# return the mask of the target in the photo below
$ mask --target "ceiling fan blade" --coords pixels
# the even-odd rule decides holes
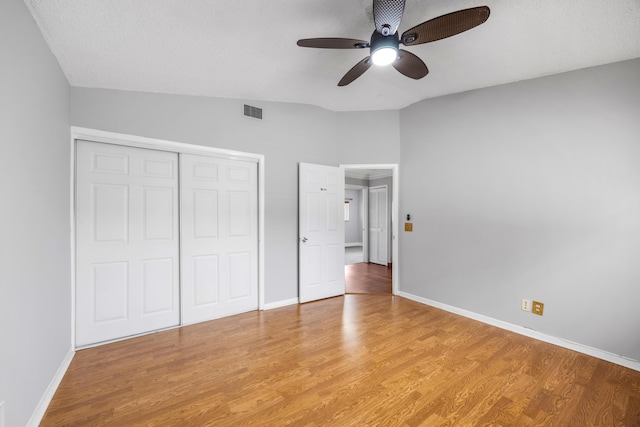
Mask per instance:
[[[402,74],[413,79],[420,79],[426,76],[429,71],[426,65],[419,57],[408,51],[400,49],[398,53],[398,59],[392,63],[393,67]]]
[[[402,19],[405,7],[405,0],[373,0],[373,14],[375,27],[377,32],[385,36],[392,35],[396,33]]]
[[[308,39],[302,39],[297,41],[297,45],[301,47],[320,48],[343,49],[362,48],[369,47],[369,42],[362,40],[342,38],[312,38]]]
[[[371,67],[372,63],[369,56],[359,62],[346,73],[343,77],[338,84],[338,86],[345,86],[349,84],[362,75],[366,71]]]
[[[491,10],[486,6],[472,8],[458,11],[437,17],[422,23],[404,32],[401,37],[401,42],[406,46],[411,46],[436,41],[442,39],[461,33],[477,26],[485,22],[488,18]]]

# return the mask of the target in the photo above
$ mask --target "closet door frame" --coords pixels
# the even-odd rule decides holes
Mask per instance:
[[[71,307],[72,341],[74,349],[76,349],[75,325],[76,321],[75,307],[76,301],[76,267],[75,263],[76,251],[76,228],[75,195],[76,175],[75,171],[76,157],[76,141],[80,140],[156,150],[174,152],[180,154],[190,154],[236,160],[256,162],[258,170],[258,310],[265,310],[264,293],[264,202],[265,186],[264,181],[265,159],[264,155],[177,142],[97,130],[93,129],[72,126],[70,142],[70,222],[71,270]],[[179,325],[182,326],[182,318]],[[92,346],[83,346],[83,348]]]

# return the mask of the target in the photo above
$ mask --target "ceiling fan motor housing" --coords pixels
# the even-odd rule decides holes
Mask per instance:
[[[370,46],[370,51],[372,55],[376,50],[387,47],[393,48],[398,51],[399,45],[399,40],[397,32],[391,35],[383,35],[377,31],[374,31],[371,37]]]

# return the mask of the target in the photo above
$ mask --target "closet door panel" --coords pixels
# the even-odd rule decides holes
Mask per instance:
[[[76,155],[76,346],[84,346],[178,325],[179,321],[178,156],[172,153],[78,140]]]
[[[185,325],[257,309],[258,305],[257,238],[258,209],[257,202],[257,163],[186,154],[180,154],[181,220],[182,321]]]

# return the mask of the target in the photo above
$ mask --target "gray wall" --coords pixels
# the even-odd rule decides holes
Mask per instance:
[[[401,111],[401,215],[412,214],[413,233],[402,233],[400,241],[402,291],[637,360],[640,360],[640,311],[637,306],[640,299],[640,63],[640,59],[424,101]],[[519,310],[522,297],[545,302],[543,318]]]
[[[71,347],[70,206],[68,84],[23,2],[19,0],[1,0],[0,5],[0,55],[2,62],[0,69],[0,183],[2,198],[0,213],[0,298],[0,402],[5,401],[6,426],[23,426],[27,423],[48,386]]]
[[[344,112],[337,113],[336,128],[336,136],[338,144],[338,163],[343,164],[396,164],[400,162],[400,133],[399,129],[400,111],[390,111]]]
[[[345,184],[353,185],[368,186],[369,181],[366,179],[360,179],[348,177],[345,177]]]
[[[345,189],[345,197],[350,205],[350,217],[349,221],[345,221],[345,243],[358,243],[362,244],[362,224],[360,211],[361,209],[361,190]]]

